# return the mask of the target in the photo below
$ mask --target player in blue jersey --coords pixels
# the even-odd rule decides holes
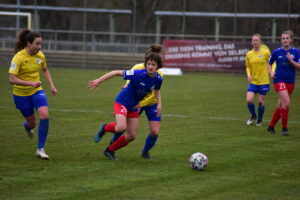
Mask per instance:
[[[14,102],[17,109],[19,109],[25,119],[24,123],[24,127],[29,137],[33,138],[33,130],[36,125],[36,118],[34,112],[35,109],[39,115],[38,138],[38,142],[36,154],[36,157],[43,159],[49,159],[49,156],[45,153],[44,148],[48,134],[49,122],[48,104],[46,95],[42,87],[40,79],[40,71],[41,69],[50,85],[52,94],[55,95],[57,91],[49,71],[46,64],[46,59],[41,49],[42,38],[39,33],[24,29],[19,33],[15,48],[15,54],[11,62],[11,65],[9,71],[9,81],[13,86]]]
[[[155,145],[157,141],[159,134],[161,119],[161,115],[157,115],[157,100],[155,96],[153,89],[148,95],[139,102],[140,107],[139,114],[140,115],[144,112],[146,115],[149,123],[149,127],[150,131],[147,137],[146,138],[144,146],[142,150],[141,157],[148,160],[152,159],[149,152]],[[154,52],[155,53],[161,53],[162,47],[158,45],[151,45],[149,49],[145,52],[145,56],[150,53]],[[140,63],[135,65],[131,68],[132,70],[145,69],[146,67],[144,63]],[[112,138],[110,142],[111,143],[117,140],[123,133],[115,133]],[[159,68],[157,71],[162,78],[163,76],[162,71]],[[127,87],[130,81],[128,79],[127,81],[123,88]]]
[[[271,57],[269,61],[268,70],[270,75],[273,80],[275,90],[278,94],[279,100],[271,121],[267,130],[272,134],[276,133],[274,127],[281,117],[282,127],[282,134],[286,136],[289,135],[287,126],[290,101],[290,97],[293,92],[295,84],[295,63],[300,63],[300,53],[299,49],[292,47],[293,32],[289,31],[286,31],[281,34],[281,39],[282,47],[276,49],[272,52]],[[274,73],[271,68],[271,64],[276,62],[276,69]]]
[[[104,75],[97,79],[88,82],[88,88],[94,89],[98,87],[102,83],[108,79],[117,76],[122,76],[126,80],[130,80],[130,81],[127,87],[121,90],[121,91],[117,96],[114,103],[114,113],[116,122],[112,122],[107,124],[101,124],[95,136],[95,142],[99,142],[105,133],[105,132],[118,133],[122,132],[127,131],[126,134],[119,137],[116,141],[109,145],[103,153],[107,157],[112,160],[115,160],[114,152],[119,149],[127,145],[127,144],[135,139],[137,133],[139,113],[139,103],[147,94],[153,90],[155,94],[157,101],[157,116],[160,116],[161,112],[161,102],[160,89],[162,82],[163,78],[156,71],[162,67],[162,60],[160,54],[152,52],[146,55],[144,63],[146,67],[145,69],[137,70],[115,70],[108,73]]]

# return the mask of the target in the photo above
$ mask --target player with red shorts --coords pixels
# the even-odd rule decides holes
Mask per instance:
[[[272,53],[269,61],[268,70],[272,79],[273,77],[274,88],[277,93],[279,97],[279,100],[271,121],[267,130],[272,134],[276,133],[274,127],[281,117],[282,125],[282,134],[286,136],[289,135],[287,126],[289,109],[290,101],[290,97],[294,91],[295,81],[295,68],[300,62],[300,53],[299,49],[292,47],[292,43],[293,33],[290,31],[286,31],[282,33],[281,38],[282,47],[275,49]],[[276,61],[276,67],[275,72],[273,72],[271,66]]]

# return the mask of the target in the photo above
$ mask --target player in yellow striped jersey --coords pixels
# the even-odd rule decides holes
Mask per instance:
[[[264,102],[265,97],[270,88],[269,87],[270,82],[269,75],[267,67],[268,63],[268,60],[270,56],[270,52],[266,47],[262,47],[260,34],[254,34],[251,41],[253,49],[249,51],[246,55],[246,69],[249,85],[248,83],[248,88],[246,98],[248,105],[248,109],[251,114],[250,118],[246,124],[249,125],[253,124],[256,119],[257,121],[256,126],[261,126],[264,112],[265,109]],[[254,98],[257,92],[258,94],[258,117],[255,110]]]
[[[39,70],[41,69],[47,80],[50,84],[52,94],[55,95],[57,91],[49,71],[47,68],[46,61],[44,54],[40,51],[41,47],[42,38],[39,33],[24,29],[19,34],[15,47],[15,54],[11,62],[11,65],[9,71],[9,81],[13,86],[13,95],[16,108],[19,109],[25,119],[24,123],[24,127],[29,137],[33,138],[33,130],[36,125],[36,121],[34,113],[34,109],[37,111],[40,121],[38,129],[38,142],[36,154],[36,157],[44,159],[49,159],[49,156],[45,153],[44,148],[48,133],[49,123],[48,104],[46,95],[41,85]]]
[[[156,143],[159,133],[160,129],[161,115],[157,115],[157,99],[154,93],[153,89],[144,99],[139,102],[139,105],[140,109],[139,114],[142,114],[145,110],[145,113],[148,119],[150,132],[147,137],[145,143],[144,147],[141,154],[141,157],[145,159],[151,159],[149,152]],[[146,55],[151,52],[160,53],[161,53],[161,46],[153,45],[151,45],[149,49],[145,52],[145,56]],[[134,70],[144,69],[145,67],[145,63],[141,63],[133,66],[131,69]],[[116,141],[118,137],[119,137],[123,134],[121,133],[115,133],[111,141],[111,142]],[[162,71],[159,69],[157,71],[162,78],[163,76]],[[128,81],[127,81],[124,87],[130,82]]]

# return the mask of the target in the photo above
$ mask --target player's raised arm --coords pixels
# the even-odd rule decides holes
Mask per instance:
[[[88,81],[87,87],[91,89],[95,89],[96,88],[103,82],[115,76],[121,76],[123,75],[123,71],[121,70],[116,70],[109,72],[100,77],[100,78],[93,80]]]

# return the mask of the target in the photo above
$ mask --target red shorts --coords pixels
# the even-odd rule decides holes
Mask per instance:
[[[119,114],[121,114],[127,117],[128,118],[139,118],[139,111],[137,110],[138,111],[133,111],[127,110],[127,108],[123,105],[116,102],[114,102],[114,115]]]
[[[290,95],[292,94],[295,86],[295,84],[291,84],[283,82],[277,82],[279,83],[274,83],[274,88],[276,92],[283,91],[283,90],[287,90]]]

